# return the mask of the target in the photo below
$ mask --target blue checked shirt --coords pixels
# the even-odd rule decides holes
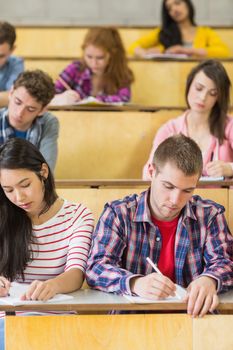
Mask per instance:
[[[153,272],[151,267],[145,259],[149,256],[156,264],[159,259],[162,244],[160,231],[152,222],[147,201],[149,190],[139,195],[135,194],[106,204],[95,230],[86,273],[87,282],[92,287],[107,292],[113,292],[119,294],[131,294],[129,282],[132,277],[149,274]],[[188,286],[191,281],[202,275],[210,276],[217,280],[218,292],[226,291],[233,286],[233,237],[230,233],[224,215],[224,207],[210,200],[204,200],[198,196],[193,196],[183,209],[178,222],[175,243],[175,273],[176,283],[184,287]]]

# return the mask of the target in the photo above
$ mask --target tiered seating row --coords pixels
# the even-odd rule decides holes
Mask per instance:
[[[135,81],[132,86],[132,102],[137,104],[158,106],[162,107],[185,106],[185,100],[184,95],[186,78],[191,69],[200,61],[156,61],[132,60],[129,64],[133,71],[135,76]],[[52,58],[54,59],[26,59],[25,63],[26,69],[42,69],[51,75],[53,79],[57,79],[59,74],[72,60],[66,59],[61,59],[63,60]],[[223,62],[231,80],[233,82],[233,60],[227,60]],[[233,89],[231,92],[231,101],[233,101]]]
[[[148,157],[154,135],[159,127],[170,118],[175,117],[182,113],[182,110],[162,110],[154,113],[150,112],[123,111],[125,112],[95,111],[91,112],[85,111],[54,111],[60,122],[59,151],[58,160],[55,173],[57,179],[118,179],[141,178],[142,174],[142,168]]]
[[[118,187],[103,186],[98,188],[82,187],[70,188],[60,187],[58,186],[57,190],[59,195],[64,198],[68,199],[74,202],[80,202],[84,204],[91,209],[93,213],[96,220],[98,219],[104,207],[104,204],[110,201],[122,198],[127,195],[135,193],[139,193],[145,190],[149,185],[131,186],[129,180],[129,185],[122,187],[118,186]],[[229,190],[228,188],[207,188],[202,187],[195,190],[195,194],[197,194],[206,199],[210,199],[218,203],[222,204],[225,208],[225,215],[231,231],[233,233],[233,190]]]
[[[25,57],[50,57],[71,58],[78,57],[82,54],[81,47],[88,28],[82,27],[32,27],[28,26],[26,27],[17,27],[17,43],[16,54]],[[119,31],[121,35],[124,44],[126,48],[133,42],[145,34],[147,34],[152,28],[131,28],[133,27],[123,28],[119,27]],[[230,48],[233,57],[233,27],[227,27],[225,28],[215,28],[216,31],[224,41]]]

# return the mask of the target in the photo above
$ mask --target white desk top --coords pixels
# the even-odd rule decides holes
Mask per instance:
[[[123,310],[158,310],[156,311],[167,310],[173,311],[180,310],[186,310],[186,304],[179,301],[170,303],[161,301],[155,303],[143,304],[134,304],[130,302],[124,297],[110,293],[106,293],[90,289],[82,289],[69,295],[75,296],[72,300],[61,301],[54,303],[50,302],[49,304],[40,303],[31,305],[11,306],[13,305],[0,305],[0,311],[7,311],[27,310],[36,311],[72,311],[94,313],[100,311]],[[220,302],[218,310],[229,310],[233,311],[233,290],[231,291],[220,295]]]

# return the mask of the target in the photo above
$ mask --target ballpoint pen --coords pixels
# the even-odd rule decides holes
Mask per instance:
[[[156,266],[148,256],[146,259],[148,262],[158,274],[163,275],[162,273],[157,266],[157,264]],[[177,298],[181,300],[182,298],[175,290],[175,294]]]

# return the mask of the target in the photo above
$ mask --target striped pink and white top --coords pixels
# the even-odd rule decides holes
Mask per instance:
[[[54,217],[42,224],[33,226],[33,232],[35,239],[35,244],[32,245],[33,260],[27,264],[27,266],[24,272],[25,276],[25,283],[31,283],[34,279],[43,280],[47,280],[56,276],[72,268],[78,268],[85,272],[88,255],[91,243],[91,237],[93,229],[93,217],[90,211],[83,204],[73,204],[65,200],[63,205],[59,212]],[[22,282],[21,278],[16,281]]]
[[[32,249],[33,259],[27,265],[24,272],[25,276],[25,280],[24,283],[30,283],[35,280],[47,280],[53,278],[66,271],[73,268],[79,268],[85,273],[87,260],[91,244],[91,240],[94,223],[92,212],[82,204],[73,204],[65,200],[62,207],[54,217],[42,224],[33,226],[33,233],[35,237],[35,244],[32,245]],[[24,282],[20,277],[17,282]],[[3,315],[0,312],[0,317]]]

